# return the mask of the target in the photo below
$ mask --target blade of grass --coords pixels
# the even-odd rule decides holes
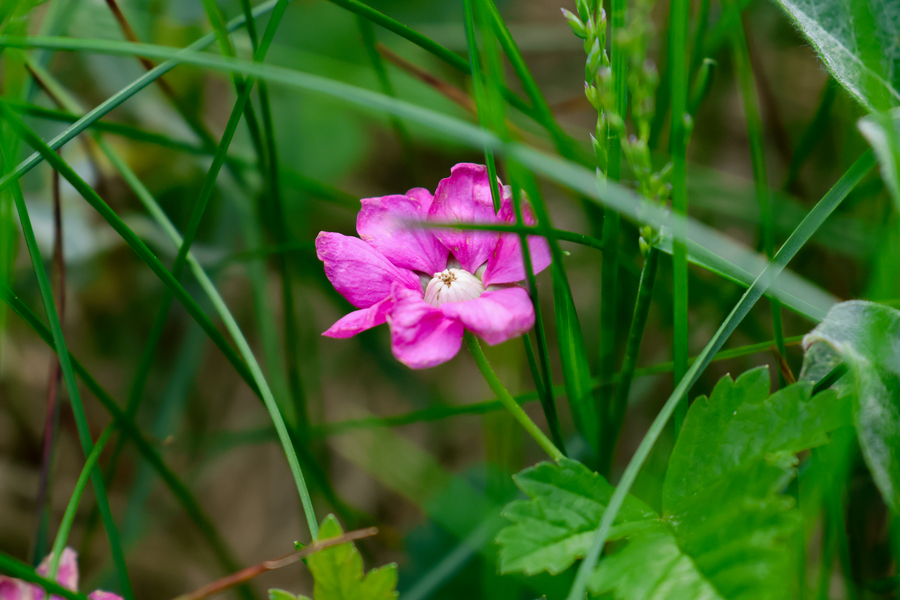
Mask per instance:
[[[39,564],[46,554],[50,514],[48,501],[50,493],[51,475],[54,454],[59,427],[59,414],[58,388],[62,380],[61,368],[58,359],[52,362],[48,382],[46,412],[42,449],[41,469],[36,503],[38,519],[33,547],[32,559],[34,564]],[[52,268],[56,275],[56,285],[59,301],[58,312],[60,316],[61,327],[65,328],[66,304],[66,279],[63,243],[63,231],[59,173],[53,172],[51,186],[52,190],[54,225],[54,242],[52,258]]]
[[[72,357],[73,369],[85,386],[98,400],[114,419],[117,428],[123,431],[135,444],[142,457],[154,468],[184,508],[188,516],[206,538],[225,571],[233,571],[238,569],[238,563],[231,555],[227,545],[194,498],[187,487],[165,464],[161,457],[150,443],[141,433],[133,421],[127,419],[124,412],[112,398],[89,373],[78,360]],[[55,349],[52,333],[28,307],[5,285],[0,282],[0,299],[31,327],[35,332],[51,349]]]
[[[689,134],[686,130],[688,83],[687,46],[689,6],[688,0],[671,0],[670,12],[668,67],[671,93],[670,151],[673,163],[672,178],[672,207],[674,212],[683,215],[688,215],[686,164],[686,152]],[[689,352],[688,313],[689,312],[687,250],[684,244],[676,241],[673,247],[673,335],[674,383],[678,386],[688,369],[687,361]],[[676,406],[674,426],[677,435],[687,410],[687,403]]]
[[[433,129],[474,148],[491,142],[499,150],[523,163],[529,170],[542,175],[568,188],[611,207],[633,221],[654,227],[672,229],[673,223],[687,222],[686,234],[682,236],[675,229],[676,239],[691,240],[701,245],[712,255],[731,257],[728,262],[750,271],[749,265],[755,264],[759,257],[722,235],[690,218],[684,219],[666,213],[664,209],[651,204],[611,182],[599,194],[594,175],[576,164],[556,158],[519,143],[503,143],[490,133],[461,120],[373,92],[316,76],[271,66],[233,60],[207,54],[194,53],[186,56],[183,51],[156,46],[92,40],[13,38],[0,36],[0,45],[14,45],[18,47],[49,47],[130,54],[137,51],[155,57],[179,56],[184,62],[223,71],[235,70],[246,74],[336,98],[355,106],[365,112],[394,114]],[[816,299],[810,302],[816,309],[815,318],[820,318],[836,300],[788,272],[782,276],[781,286],[788,282],[798,296]],[[536,232],[552,240],[552,227]],[[540,203],[536,201],[535,208],[538,213]],[[300,175],[299,181],[308,181]]]
[[[604,207],[603,215],[602,236],[604,247],[602,255],[600,296],[598,374],[605,380],[616,370],[616,352],[618,345],[618,324],[620,319],[617,305],[619,290],[618,281],[620,233],[620,214],[613,209]],[[627,4],[626,0],[611,0],[611,51],[612,79],[614,106],[610,109],[617,115],[625,115],[627,108],[626,51],[622,44]],[[597,178],[597,187],[604,187],[606,179],[617,182],[621,179],[621,166],[622,150],[619,135],[611,126],[608,130],[606,172]],[[600,437],[595,444],[598,449],[608,446],[608,440],[615,436],[606,417],[610,412],[612,401],[611,389],[605,387],[599,391],[596,409],[599,421],[598,433]],[[598,166],[603,163],[597,158]]]
[[[115,94],[87,113],[75,123],[49,142],[49,146],[55,150],[60,148],[91,125],[182,62],[179,57],[165,56],[168,60],[121,89]],[[0,190],[4,189],[13,181],[19,178],[42,160],[40,153],[35,152],[9,173],[0,178]],[[204,49],[215,41],[215,34],[209,34],[200,38],[181,51],[188,52]],[[256,18],[272,10],[279,0],[269,0],[258,5],[253,13]],[[233,31],[245,25],[246,19],[242,16],[228,22],[227,31]],[[6,44],[0,43],[0,48],[4,48]]]
[[[207,325],[220,336],[205,314],[201,320],[202,311],[172,275],[137,237],[89,186],[4,104],[0,101],[0,114],[27,143],[38,150],[73,186],[84,197],[136,252],[141,258],[179,299],[189,312],[196,311],[192,316],[203,326]],[[312,537],[316,538],[318,526],[313,513],[311,500],[292,444],[283,419],[259,367],[246,340],[232,318],[226,324],[235,337],[235,341],[250,373],[250,377],[269,411],[279,435],[306,514]]]
[[[755,304],[762,296],[764,291],[823,223],[847,196],[852,189],[874,165],[874,158],[870,150],[856,161],[799,225],[778,252],[773,260],[747,291],[701,352],[697,360],[688,370],[653,422],[628,465],[606,508],[588,553],[579,567],[575,581],[567,600],[581,600],[585,592],[587,581],[593,572],[612,525],[643,464],[674,411],[677,404],[683,401],[692,386],[716,353]]]
[[[766,256],[771,260],[775,253],[774,224],[772,202],[769,189],[763,135],[763,128],[757,92],[743,22],[738,20],[733,30],[731,37],[733,60],[742,99],[751,153],[755,190],[760,211],[762,244]],[[782,323],[781,306],[777,300],[770,299],[774,334],[779,352],[784,355],[784,336]],[[786,382],[779,369],[779,386],[784,387]]]
[[[27,208],[19,186],[15,185],[11,188],[17,212],[50,326],[60,365],[75,420],[79,440],[86,458],[90,456],[93,446],[90,430],[72,367],[50,285],[36,240]],[[118,581],[125,600],[133,600],[134,596],[128,575],[116,525],[112,515],[106,490],[100,470],[96,468],[92,470],[92,483],[96,499],[107,536],[113,561],[116,566]],[[0,153],[0,172],[7,172],[8,158]],[[0,103],[0,112],[4,117],[10,114],[4,104]],[[55,152],[51,151],[55,159],[62,161]],[[15,131],[16,126],[10,123]]]
[[[65,547],[83,494],[88,483],[89,478],[95,467],[104,448],[115,430],[115,422],[106,427],[98,438],[91,452],[86,461],[68,502],[52,548],[52,557],[47,577],[52,580],[56,579],[60,558]]]
[[[608,473],[611,469],[617,443],[627,407],[630,390],[635,371],[642,338],[649,312],[659,260],[659,250],[652,245],[646,254],[640,278],[637,297],[626,344],[624,356],[618,384],[615,390],[609,420],[612,439],[608,440],[606,446],[608,453],[600,464],[601,469]]]

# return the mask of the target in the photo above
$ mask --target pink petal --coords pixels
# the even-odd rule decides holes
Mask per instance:
[[[390,294],[392,283],[398,283],[403,287],[421,290],[421,284],[417,275],[410,270],[397,267],[392,264],[381,254],[361,239],[330,232],[321,232],[317,237],[316,242],[317,256],[324,262],[326,275],[337,291],[357,308],[367,308],[385,299]]]
[[[519,235],[514,233],[501,233],[499,243],[488,261],[487,267],[483,276],[484,285],[512,283],[526,279],[524,264],[524,257],[521,250],[521,243]],[[530,234],[527,238],[533,270],[536,275],[546,268],[551,262],[550,248],[546,238]],[[512,224],[516,223],[515,210],[511,200],[504,203],[498,215],[503,222]],[[521,207],[524,225],[533,226],[537,222],[531,207],[525,204]]]
[[[0,576],[0,600],[33,600],[33,586],[17,579]]]
[[[433,196],[430,191],[424,188],[412,188],[404,195],[414,199],[424,206],[426,214],[433,200]]]
[[[491,224],[501,222],[494,211],[487,170],[485,166],[465,163],[454,165],[451,171],[451,177],[441,180],[436,190],[433,202],[429,211],[429,220],[434,222]],[[498,232],[453,230],[436,230],[434,234],[441,243],[450,250],[465,270],[474,273],[492,254],[499,240]],[[500,187],[501,194],[507,191]]]
[[[469,301],[443,304],[439,309],[448,317],[460,320],[465,327],[484,339],[489,345],[495,345],[514,337],[524,334],[533,327],[535,318],[534,308],[526,289],[516,286],[487,291],[477,298]]]
[[[393,291],[395,305],[387,319],[391,328],[393,353],[397,359],[411,368],[420,369],[435,366],[451,359],[457,354],[461,346],[464,331],[461,322],[446,318],[440,310],[428,304],[423,300],[421,292],[410,291],[395,284]]]
[[[334,338],[348,338],[381,324],[385,323],[387,314],[394,306],[393,298],[390,296],[368,308],[351,312],[340,319],[321,335]]]
[[[427,217],[432,195],[423,189],[410,190],[413,196],[395,195],[362,199],[362,206],[357,218],[357,230],[361,238],[367,242],[396,266],[423,272],[429,275],[443,270],[446,266],[448,251],[436,238],[432,230],[410,226],[406,221],[424,221]]]
[[[101,590],[97,590],[88,595],[89,600],[123,600],[123,598],[113,593]]]
[[[61,555],[56,576],[56,582],[62,586],[72,591],[77,591],[79,577],[78,573],[77,554],[73,548],[65,547]],[[52,554],[44,558],[40,565],[36,569],[37,573],[45,577],[49,576],[50,564],[52,558]]]

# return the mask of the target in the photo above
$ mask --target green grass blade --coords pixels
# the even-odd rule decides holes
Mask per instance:
[[[51,287],[36,240],[27,208],[19,186],[14,185],[12,191],[19,219],[49,322],[63,377],[76,423],[77,432],[85,457],[89,457],[93,448],[93,442],[63,334],[58,313],[53,298]],[[91,479],[97,503],[108,539],[112,556],[122,593],[126,600],[133,600],[133,594],[116,525],[112,515],[106,490],[100,470],[95,467],[92,471]],[[2,102],[0,102],[0,116],[6,118],[11,115],[16,118]],[[7,158],[0,154],[0,171],[6,171]],[[17,124],[10,122],[11,127],[15,130]]]
[[[664,227],[670,229],[679,219],[611,182],[599,192],[594,174],[579,165],[556,158],[519,143],[504,143],[491,134],[467,122],[367,90],[308,74],[272,66],[233,60],[207,54],[193,53],[189,55],[179,50],[144,44],[130,44],[118,42],[73,40],[68,38],[40,39],[0,37],[0,46],[13,44],[17,47],[53,47],[59,49],[100,51],[107,53],[131,55],[137,53],[159,58],[177,56],[184,62],[227,72],[234,71],[342,100],[364,112],[393,114],[428,127],[473,148],[483,148],[486,143],[521,162],[530,170],[602,204],[610,206],[633,221],[657,228]],[[727,262],[750,272],[759,259],[757,255],[722,235],[688,217],[685,235],[673,230],[676,237],[686,241],[691,240],[703,246],[713,256],[728,257]],[[808,298],[817,311],[813,318],[820,318],[836,300],[787,271],[775,285],[784,288],[786,282],[793,286],[794,294]],[[304,185],[318,185],[322,193],[347,206],[355,206],[355,202],[330,188],[317,184],[298,174],[291,173],[291,180]],[[553,239],[552,226],[548,231],[538,230],[537,234]]]
[[[49,142],[49,146],[56,151],[91,125],[182,62],[177,57],[167,56],[169,60],[149,71],[87,113],[75,123]],[[16,180],[42,160],[40,153],[35,152],[9,173],[0,178],[0,190],[4,189],[11,181]],[[204,49],[215,41],[215,34],[209,34],[200,38],[183,50],[190,52]],[[279,0],[269,0],[260,4],[254,11],[254,16],[258,17],[272,10]],[[234,31],[245,24],[244,16],[230,20],[227,26],[228,31]],[[0,49],[6,44],[0,43]]]
[[[93,394],[114,419],[116,427],[132,440],[142,456],[157,472],[184,508],[188,516],[208,541],[211,548],[223,567],[224,571],[229,573],[237,571],[240,567],[228,550],[228,546],[195,500],[187,487],[166,465],[151,443],[141,434],[134,422],[128,419],[115,401],[90,374],[76,358],[72,357],[73,370],[82,381],[87,389]],[[52,333],[28,307],[6,286],[0,283],[0,299],[31,327],[35,332],[51,349],[55,349]]]
[[[616,210],[605,208],[603,212],[602,238],[604,246],[602,258],[600,299],[598,373],[604,380],[616,370],[617,359],[619,314],[617,305],[619,292],[618,277],[619,270],[620,216]],[[615,105],[611,108],[612,112],[624,118],[627,110],[626,50],[623,46],[623,31],[625,27],[626,0],[611,0],[611,55],[613,96]],[[617,182],[621,179],[622,147],[618,133],[610,127],[607,141],[607,160],[605,176],[596,178],[598,187],[604,186],[606,179]],[[600,419],[599,433],[601,437],[595,444],[599,449],[608,445],[607,440],[615,436],[606,417],[610,411],[612,397],[610,388],[604,388],[599,391],[596,409]],[[596,166],[600,166],[599,156]]]
[[[760,210],[763,250],[770,260],[775,254],[774,221],[772,202],[768,181],[763,135],[763,127],[755,81],[743,24],[739,22],[733,29],[731,38],[733,59],[743,103],[748,135],[751,151],[752,166],[756,195]],[[784,356],[784,337],[780,303],[776,300],[770,300],[774,333],[779,352]],[[778,374],[780,386],[785,386],[786,382],[780,368]]]
[[[394,33],[427,51],[461,72],[472,75],[470,63],[458,55],[418,32],[404,25],[373,8],[357,0],[329,0],[329,1]],[[505,100],[518,110],[527,115],[538,120],[532,108],[528,106],[523,99],[504,86],[501,90]]]
[[[689,134],[685,129],[687,114],[688,84],[687,45],[689,6],[688,0],[673,0],[670,5],[669,49],[668,53],[671,108],[670,151],[673,163],[672,180],[672,207],[674,212],[683,215],[688,213],[686,162],[686,152]],[[685,244],[675,241],[673,253],[673,336],[674,381],[676,385],[682,380],[688,368],[687,361],[689,353],[688,314],[689,310],[687,252]],[[686,412],[686,406],[678,406],[675,418],[675,432],[679,431]]]
[[[811,211],[777,253],[774,259],[746,292],[714,335],[668,399],[646,434],[626,469],[607,506],[589,552],[580,566],[568,600],[581,600],[584,595],[587,581],[593,572],[612,525],[643,464],[678,403],[682,402],[696,380],[738,325],[762,296],[764,291],[857,184],[874,167],[874,157],[870,150],[860,157]]]
[[[149,250],[146,246],[90,187],[52,150],[9,109],[0,102],[0,115],[10,123],[16,131],[28,144],[37,149],[50,164],[56,168],[113,228],[176,296],[204,329],[210,328],[218,338],[224,340],[196,303],[172,275]],[[312,505],[299,464],[282,417],[249,346],[232,317],[226,324],[231,332],[239,334],[234,338],[241,354],[249,363],[244,367],[250,371],[249,380],[254,382],[253,387],[262,397],[278,431],[307,516],[314,540],[318,530],[318,525],[312,512]],[[238,358],[238,364],[244,365]],[[225,347],[230,348],[225,341]]]
[[[52,549],[52,556],[50,568],[48,572],[48,578],[55,581],[59,564],[59,560],[66,545],[82,496],[101,453],[115,430],[114,423],[106,427],[97,440],[83,467],[69,500],[58,530]]]

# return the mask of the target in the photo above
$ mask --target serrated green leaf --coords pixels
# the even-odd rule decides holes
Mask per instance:
[[[545,570],[553,574],[564,571],[577,559],[582,558],[590,545],[590,541],[614,488],[600,475],[591,471],[580,462],[570,459],[561,459],[558,464],[543,462],[514,476],[515,482],[531,499],[527,501],[512,501],[501,514],[515,523],[500,532],[496,540],[501,545],[500,560],[500,572],[523,572],[531,575]],[[619,539],[660,524],[654,511],[636,498],[630,498],[621,511],[612,531],[611,539]]]
[[[828,353],[813,352],[817,344],[825,343],[850,367],[852,395],[854,399],[853,416],[863,455],[886,502],[895,514],[900,514],[900,311],[879,304],[861,301],[843,302],[830,310],[825,320],[804,338],[803,345],[807,351],[804,370],[816,370],[815,360],[827,359]]]
[[[326,548],[308,557],[305,562],[313,576],[314,584],[313,600],[393,600],[397,598],[397,564],[390,564],[381,568],[371,570],[368,574],[364,573],[362,558],[352,542],[348,542]],[[329,515],[324,520],[319,530],[318,542],[343,535],[343,530],[334,515]],[[270,590],[270,600],[292,600],[293,596],[279,590]],[[274,597],[276,593],[285,596]],[[301,595],[297,600],[305,600]]]
[[[295,595],[283,590],[279,589],[270,589],[268,593],[269,595],[269,600],[310,600],[306,597],[301,595]]]
[[[859,101],[870,110],[882,110],[900,101],[900,73],[897,69],[900,51],[897,41],[900,36],[900,22],[896,18],[896,4],[890,0],[847,1],[843,0],[777,0],[811,42],[833,76]]]
[[[603,560],[589,581],[589,589],[596,594],[612,593],[615,598],[646,598],[778,600],[792,598],[796,560],[795,547],[787,543],[802,522],[792,497],[784,494],[785,487],[795,475],[796,452],[828,442],[826,434],[850,417],[846,405],[832,390],[812,397],[812,383],[803,381],[770,395],[768,370],[760,367],[734,380],[727,376],[718,383],[710,398],[701,397],[692,405],[670,461],[661,518],[639,500],[630,496],[616,518],[609,540],[628,540],[619,550]],[[501,571],[560,573],[586,553],[614,489],[600,476],[573,460],[567,459],[555,464],[543,463],[516,475],[516,483],[531,500],[512,502],[503,513],[514,523],[499,533]]]
[[[681,600],[723,600],[723,596],[707,581],[694,563],[681,551],[672,535],[664,532],[654,532],[642,536],[629,543],[623,550],[602,561],[588,583],[591,592],[597,594],[612,592],[616,599],[668,600],[675,597]]]
[[[827,442],[826,433],[840,426],[849,415],[832,391],[811,398],[812,382],[799,382],[770,395],[769,369],[762,367],[744,373],[735,382],[727,375],[718,382],[709,398],[702,396],[694,401],[670,459],[663,492],[664,506],[673,508],[736,471],[754,464],[767,455],[780,452],[795,453]]]

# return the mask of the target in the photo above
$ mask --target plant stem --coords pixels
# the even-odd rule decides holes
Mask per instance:
[[[620,213],[606,207],[603,212],[602,240],[603,244],[601,282],[599,373],[600,379],[607,379],[615,370],[615,355],[619,317],[617,310],[618,280],[618,256],[620,224]],[[626,0],[611,0],[611,56],[613,92],[615,100],[614,113],[623,116],[627,109],[626,54],[622,46],[619,32],[625,27]],[[607,143],[607,167],[606,178],[619,182],[621,174],[621,142],[618,133],[611,127]],[[601,449],[612,434],[608,421],[600,415],[608,415],[612,400],[610,387],[600,389],[597,410],[599,420],[599,431],[601,438],[596,446]]]
[[[609,472],[622,423],[625,415],[629,393],[635,370],[641,342],[649,312],[654,284],[659,262],[659,250],[653,245],[646,256],[641,274],[633,316],[628,336],[619,383],[610,410],[609,422],[612,435],[607,441],[605,448],[606,454],[602,456],[600,466],[605,472]]]
[[[763,249],[767,257],[771,260],[775,254],[774,223],[772,201],[769,189],[763,141],[763,129],[757,92],[746,38],[742,21],[738,21],[735,25],[731,36],[733,59],[744,107],[748,138],[750,144],[755,191],[760,210]],[[770,298],[774,333],[777,350],[785,357],[784,338],[781,311],[781,304],[778,300]],[[787,384],[779,369],[779,384],[783,387]]]
[[[525,430],[547,453],[553,460],[557,461],[564,458],[563,454],[532,420],[505,388],[491,367],[477,339],[472,333],[467,331],[464,337],[467,347],[475,362],[489,386],[498,398]]]
[[[689,2],[685,0],[672,0],[670,7],[669,64],[671,91],[671,121],[670,150],[673,162],[672,183],[672,207],[675,212],[686,215],[688,207],[686,177],[686,145],[685,116],[687,112],[688,79],[687,49]],[[674,384],[679,385],[688,369],[688,308],[688,271],[687,250],[685,245],[677,240],[673,246],[673,329]],[[687,402],[676,405],[674,421],[676,436],[687,411]]]

